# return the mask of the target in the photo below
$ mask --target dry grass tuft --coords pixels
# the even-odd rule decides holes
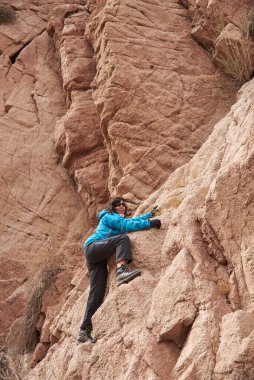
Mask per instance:
[[[22,367],[21,363],[19,359],[18,355],[12,354],[11,351],[5,348],[0,348],[0,379],[3,380],[21,380],[21,376],[20,375]]]
[[[211,25],[211,31],[214,38],[216,39],[224,29],[226,27],[228,23],[224,16],[220,15],[219,14],[218,18],[212,20]]]
[[[37,276],[33,282],[33,284],[30,297],[27,303],[24,319],[24,327],[22,330],[20,338],[20,342],[27,352],[31,352],[35,347],[39,340],[39,331],[36,330],[35,324],[39,317],[42,303],[42,298],[46,290],[52,286],[56,279],[57,274],[62,270],[61,265],[56,265],[50,264],[45,266]]]
[[[249,13],[248,16],[248,27],[249,35],[252,37],[254,37],[254,8],[252,8]]]
[[[254,8],[251,8],[251,9],[247,15],[245,20],[241,26],[242,33],[244,37],[248,39],[254,36]]]
[[[237,85],[241,85],[250,80],[253,75],[253,70],[250,51],[253,44],[250,38],[254,36],[254,8],[252,8],[246,16],[244,21],[238,27],[241,34],[241,38],[234,39],[234,35],[232,38],[223,37],[225,38],[219,42],[219,51],[214,54],[215,60],[223,70],[224,72],[233,78]],[[213,13],[211,17],[211,28],[212,34],[216,40],[229,22],[228,21],[223,14],[218,13],[215,18]],[[212,54],[213,48],[209,50]],[[217,50],[215,44],[215,51]]]
[[[14,11],[9,5],[5,5],[0,3],[0,24],[5,24],[12,23],[16,20],[16,16]]]
[[[221,42],[220,47],[220,53],[216,57],[217,62],[221,65],[225,73],[229,75],[233,78],[236,83],[240,85],[248,81],[252,76],[251,64],[250,55],[250,47],[251,45],[248,39],[237,40],[237,41],[225,39]]]

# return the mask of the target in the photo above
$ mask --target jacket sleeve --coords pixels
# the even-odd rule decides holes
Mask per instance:
[[[116,230],[120,230],[122,233],[126,233],[141,230],[150,228],[150,220],[142,218],[138,218],[127,219],[123,217],[118,214],[114,213],[115,214],[108,214],[103,218],[109,228]]]
[[[129,219],[132,220],[136,220],[145,219],[149,219],[153,217],[152,213],[148,213],[146,214]]]

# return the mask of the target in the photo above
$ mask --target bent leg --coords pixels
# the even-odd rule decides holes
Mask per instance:
[[[132,259],[131,244],[130,239],[128,235],[119,235],[119,237],[118,241],[116,245],[116,263],[121,262],[119,261],[125,260],[127,264],[131,263]]]
[[[108,273],[107,266],[107,261],[105,260],[95,264],[87,263],[90,275],[90,290],[87,303],[85,314],[81,327],[82,330],[86,329],[88,326],[92,327],[92,317],[97,310],[101,305],[103,301],[105,294],[107,282]]]
[[[129,264],[132,260],[131,246],[129,237],[123,234],[92,243],[86,248],[86,257],[89,263],[97,263],[104,260],[109,259],[112,255],[116,254],[116,262],[124,260]]]

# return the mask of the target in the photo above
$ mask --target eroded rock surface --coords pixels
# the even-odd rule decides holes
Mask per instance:
[[[94,78],[96,71],[93,49],[84,36],[84,31],[90,15],[89,11],[85,8],[76,4],[74,5],[64,5],[57,7],[54,14],[51,18],[48,27],[49,34],[53,37],[61,70],[63,85],[65,91],[69,106],[68,112],[57,122],[56,129],[56,149],[59,155],[63,156],[63,165],[68,168],[70,175],[74,180],[78,187],[78,191],[87,207],[91,221],[93,220],[96,213],[105,203],[108,198],[107,177],[108,179],[108,154],[103,142],[103,138],[100,127],[100,119],[92,98],[91,83]]]
[[[134,3],[126,0],[91,2],[10,2],[21,19],[21,12],[33,15],[36,28],[27,27],[25,35],[12,35],[15,25],[0,26],[0,41],[2,41],[0,106],[1,114],[1,200],[1,310],[0,333],[8,364],[8,348],[24,349],[24,337],[16,332],[32,331],[32,343],[37,346],[22,358],[22,379],[167,379],[185,380],[224,379],[253,379],[253,310],[254,284],[252,235],[253,227],[252,187],[253,157],[252,146],[254,118],[253,105],[254,85],[252,80],[239,91],[237,102],[227,114],[234,101],[236,89],[213,64],[209,56],[190,37],[191,28],[188,11],[177,1],[155,1]],[[142,268],[142,276],[118,288],[115,284],[114,262],[110,262],[109,291],[103,304],[94,316],[94,332],[98,338],[97,345],[77,344],[76,340],[89,290],[89,276],[82,264],[81,242],[92,227],[96,211],[115,192],[143,202],[136,213],[146,212],[156,203],[161,211],[162,229],[131,234],[134,254],[134,266]],[[230,21],[236,24],[250,8],[247,2],[231,11]],[[207,2],[183,2],[196,11],[201,6],[207,11]],[[227,2],[222,1],[220,7],[227,7]]]
[[[254,53],[253,2],[250,0],[239,1],[235,0],[229,2],[225,1],[213,0],[209,1],[205,0],[180,0],[180,3],[184,5],[189,11],[189,15],[192,20],[192,27],[191,34],[196,40],[204,46],[217,64],[223,69],[225,73],[232,77],[238,84],[242,84],[253,77],[254,65]]]
[[[95,332],[99,338],[96,345],[78,345],[75,340],[78,325],[83,313],[83,306],[88,293],[83,293],[77,282],[62,310],[51,328],[62,330],[62,339],[48,351],[46,358],[29,374],[28,379],[42,378],[47,376],[48,367],[57,375],[59,369],[55,363],[64,362],[62,368],[68,368],[62,376],[66,379],[88,377],[138,379],[142,377],[158,379],[252,379],[253,348],[253,315],[251,278],[252,274],[251,258],[253,209],[251,199],[253,190],[248,186],[253,156],[251,145],[253,130],[254,113],[252,108],[253,80],[241,89],[238,101],[227,116],[217,125],[209,138],[189,163],[176,170],[164,185],[146,201],[139,211],[147,211],[156,201],[162,212],[161,218],[164,228],[160,231],[150,231],[131,234],[135,256],[135,265],[142,268],[142,276],[127,285],[116,288],[112,271],[109,293],[94,318]],[[109,358],[107,352],[114,352]],[[243,198],[246,204],[242,208]],[[230,343],[230,355],[227,348]]]
[[[72,261],[83,263],[79,243],[77,251],[72,242],[79,241],[86,223],[87,215],[68,175],[59,163],[58,157],[54,150],[54,130],[56,122],[66,111],[65,99],[59,74],[56,70],[56,62],[54,56],[54,46],[46,31],[34,39],[20,53],[13,65],[6,53],[1,55],[1,87],[0,91],[1,115],[0,125],[1,131],[1,272],[1,319],[0,326],[1,346],[16,347],[20,341],[20,336],[27,308],[27,302],[31,294],[31,287],[39,287],[40,283],[31,284],[35,274],[47,266],[50,270],[64,262],[69,272],[73,266]],[[60,290],[59,295],[69,286],[68,275],[66,285]],[[0,33],[5,33],[7,26],[1,25]],[[60,249],[62,255],[56,259]],[[20,348],[24,348],[22,343]]]
[[[93,86],[95,103],[100,113],[102,128],[109,152],[110,165],[109,188],[111,192],[130,193],[138,199],[144,199],[166,179],[170,173],[190,159],[210,133],[214,125],[223,115],[227,106],[232,101],[230,85],[219,73],[206,55],[190,38],[190,24],[187,11],[175,1],[158,1],[135,3],[131,1],[108,1],[105,6],[91,21],[86,31],[86,35],[92,44],[97,62],[97,71]],[[215,88],[219,91],[219,98],[214,92]]]
[[[203,0],[180,0],[181,3],[188,8],[190,17],[192,18],[192,35],[199,40],[199,41],[206,46],[213,46],[214,41],[229,22],[239,27],[245,22],[248,13],[253,5],[251,0],[244,0],[240,3],[236,0],[229,1],[209,0],[211,1]]]

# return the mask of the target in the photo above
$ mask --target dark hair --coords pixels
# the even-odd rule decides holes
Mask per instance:
[[[111,214],[116,211],[115,209],[116,205],[120,203],[121,201],[125,203],[125,209],[124,216],[126,216],[130,215],[128,208],[126,203],[131,203],[137,205],[135,202],[125,198],[118,196],[116,197],[115,197],[109,201],[106,207],[106,210]]]

